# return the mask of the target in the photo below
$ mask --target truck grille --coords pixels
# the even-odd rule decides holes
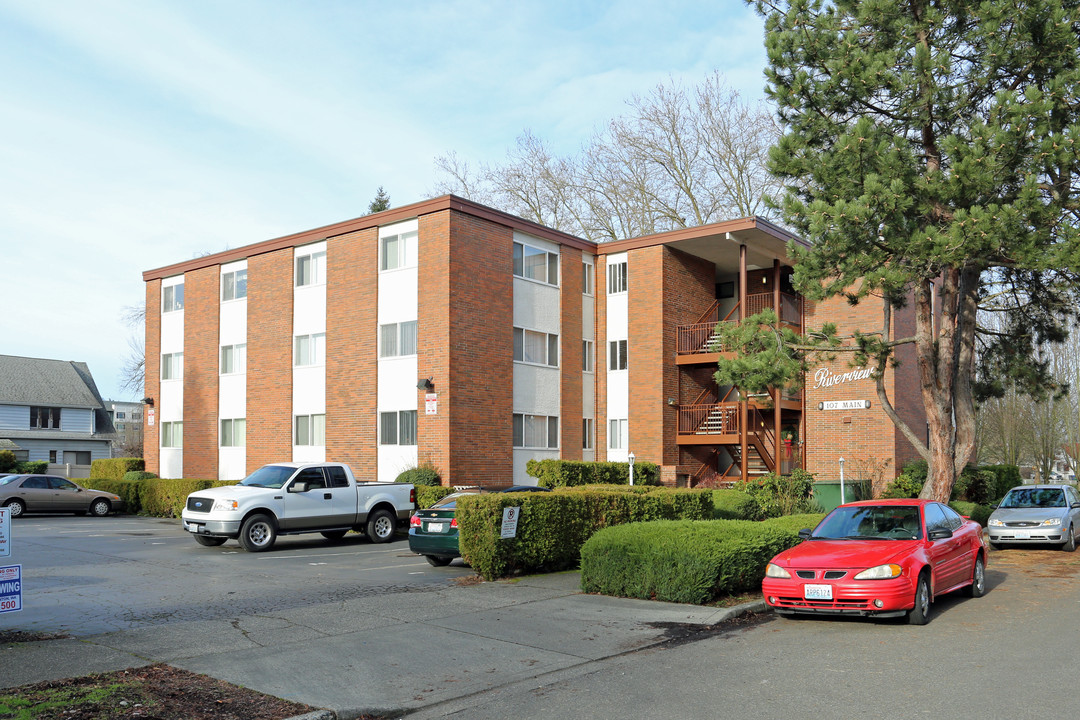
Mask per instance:
[[[190,512],[209,513],[214,503],[213,499],[196,497],[193,496],[188,498],[186,507]]]

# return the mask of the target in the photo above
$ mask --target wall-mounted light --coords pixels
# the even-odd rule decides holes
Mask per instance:
[[[151,397],[145,397],[141,400],[142,404],[147,405],[151,407],[154,407],[154,399]]]
[[[677,404],[675,399],[669,397],[667,400],[667,404],[670,406],[674,406]]]
[[[427,390],[429,391],[434,389],[433,378],[420,378],[417,383],[417,389],[422,390]]]

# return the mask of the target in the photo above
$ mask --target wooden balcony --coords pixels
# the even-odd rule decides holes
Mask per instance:
[[[677,364],[711,363],[731,350],[720,345],[716,331],[717,326],[721,321],[715,304],[708,316],[696,323],[677,326],[677,338],[676,342]],[[780,298],[780,306],[778,315],[783,323],[801,328],[802,314],[802,303],[799,297],[781,293]],[[774,293],[760,293],[747,296],[747,316],[759,313],[765,309],[774,308]]]

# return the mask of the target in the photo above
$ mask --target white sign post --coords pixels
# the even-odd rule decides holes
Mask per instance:
[[[840,475],[840,480],[841,504],[845,504],[846,500],[845,499],[844,474],[844,458],[840,457],[839,459]]]
[[[503,511],[501,530],[501,538],[506,539],[516,537],[517,526],[520,513],[520,507],[505,507]]]
[[[10,509],[6,507],[0,507],[0,557],[10,557],[11,528]]]
[[[634,472],[635,456],[633,452],[630,452],[628,456],[629,470],[629,485],[634,487]]]

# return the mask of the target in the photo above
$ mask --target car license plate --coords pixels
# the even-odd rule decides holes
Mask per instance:
[[[808,584],[804,586],[804,599],[813,600],[833,600],[833,589],[831,585],[824,585]]]
[[[196,533],[198,533],[199,527],[198,525],[192,524],[188,524],[186,528],[189,532]]]
[[[441,522],[437,523],[427,523],[427,531],[430,532],[440,533],[444,531],[444,523]]]
[[[1014,536],[1018,539],[1030,539],[1030,531],[1016,531]]]

